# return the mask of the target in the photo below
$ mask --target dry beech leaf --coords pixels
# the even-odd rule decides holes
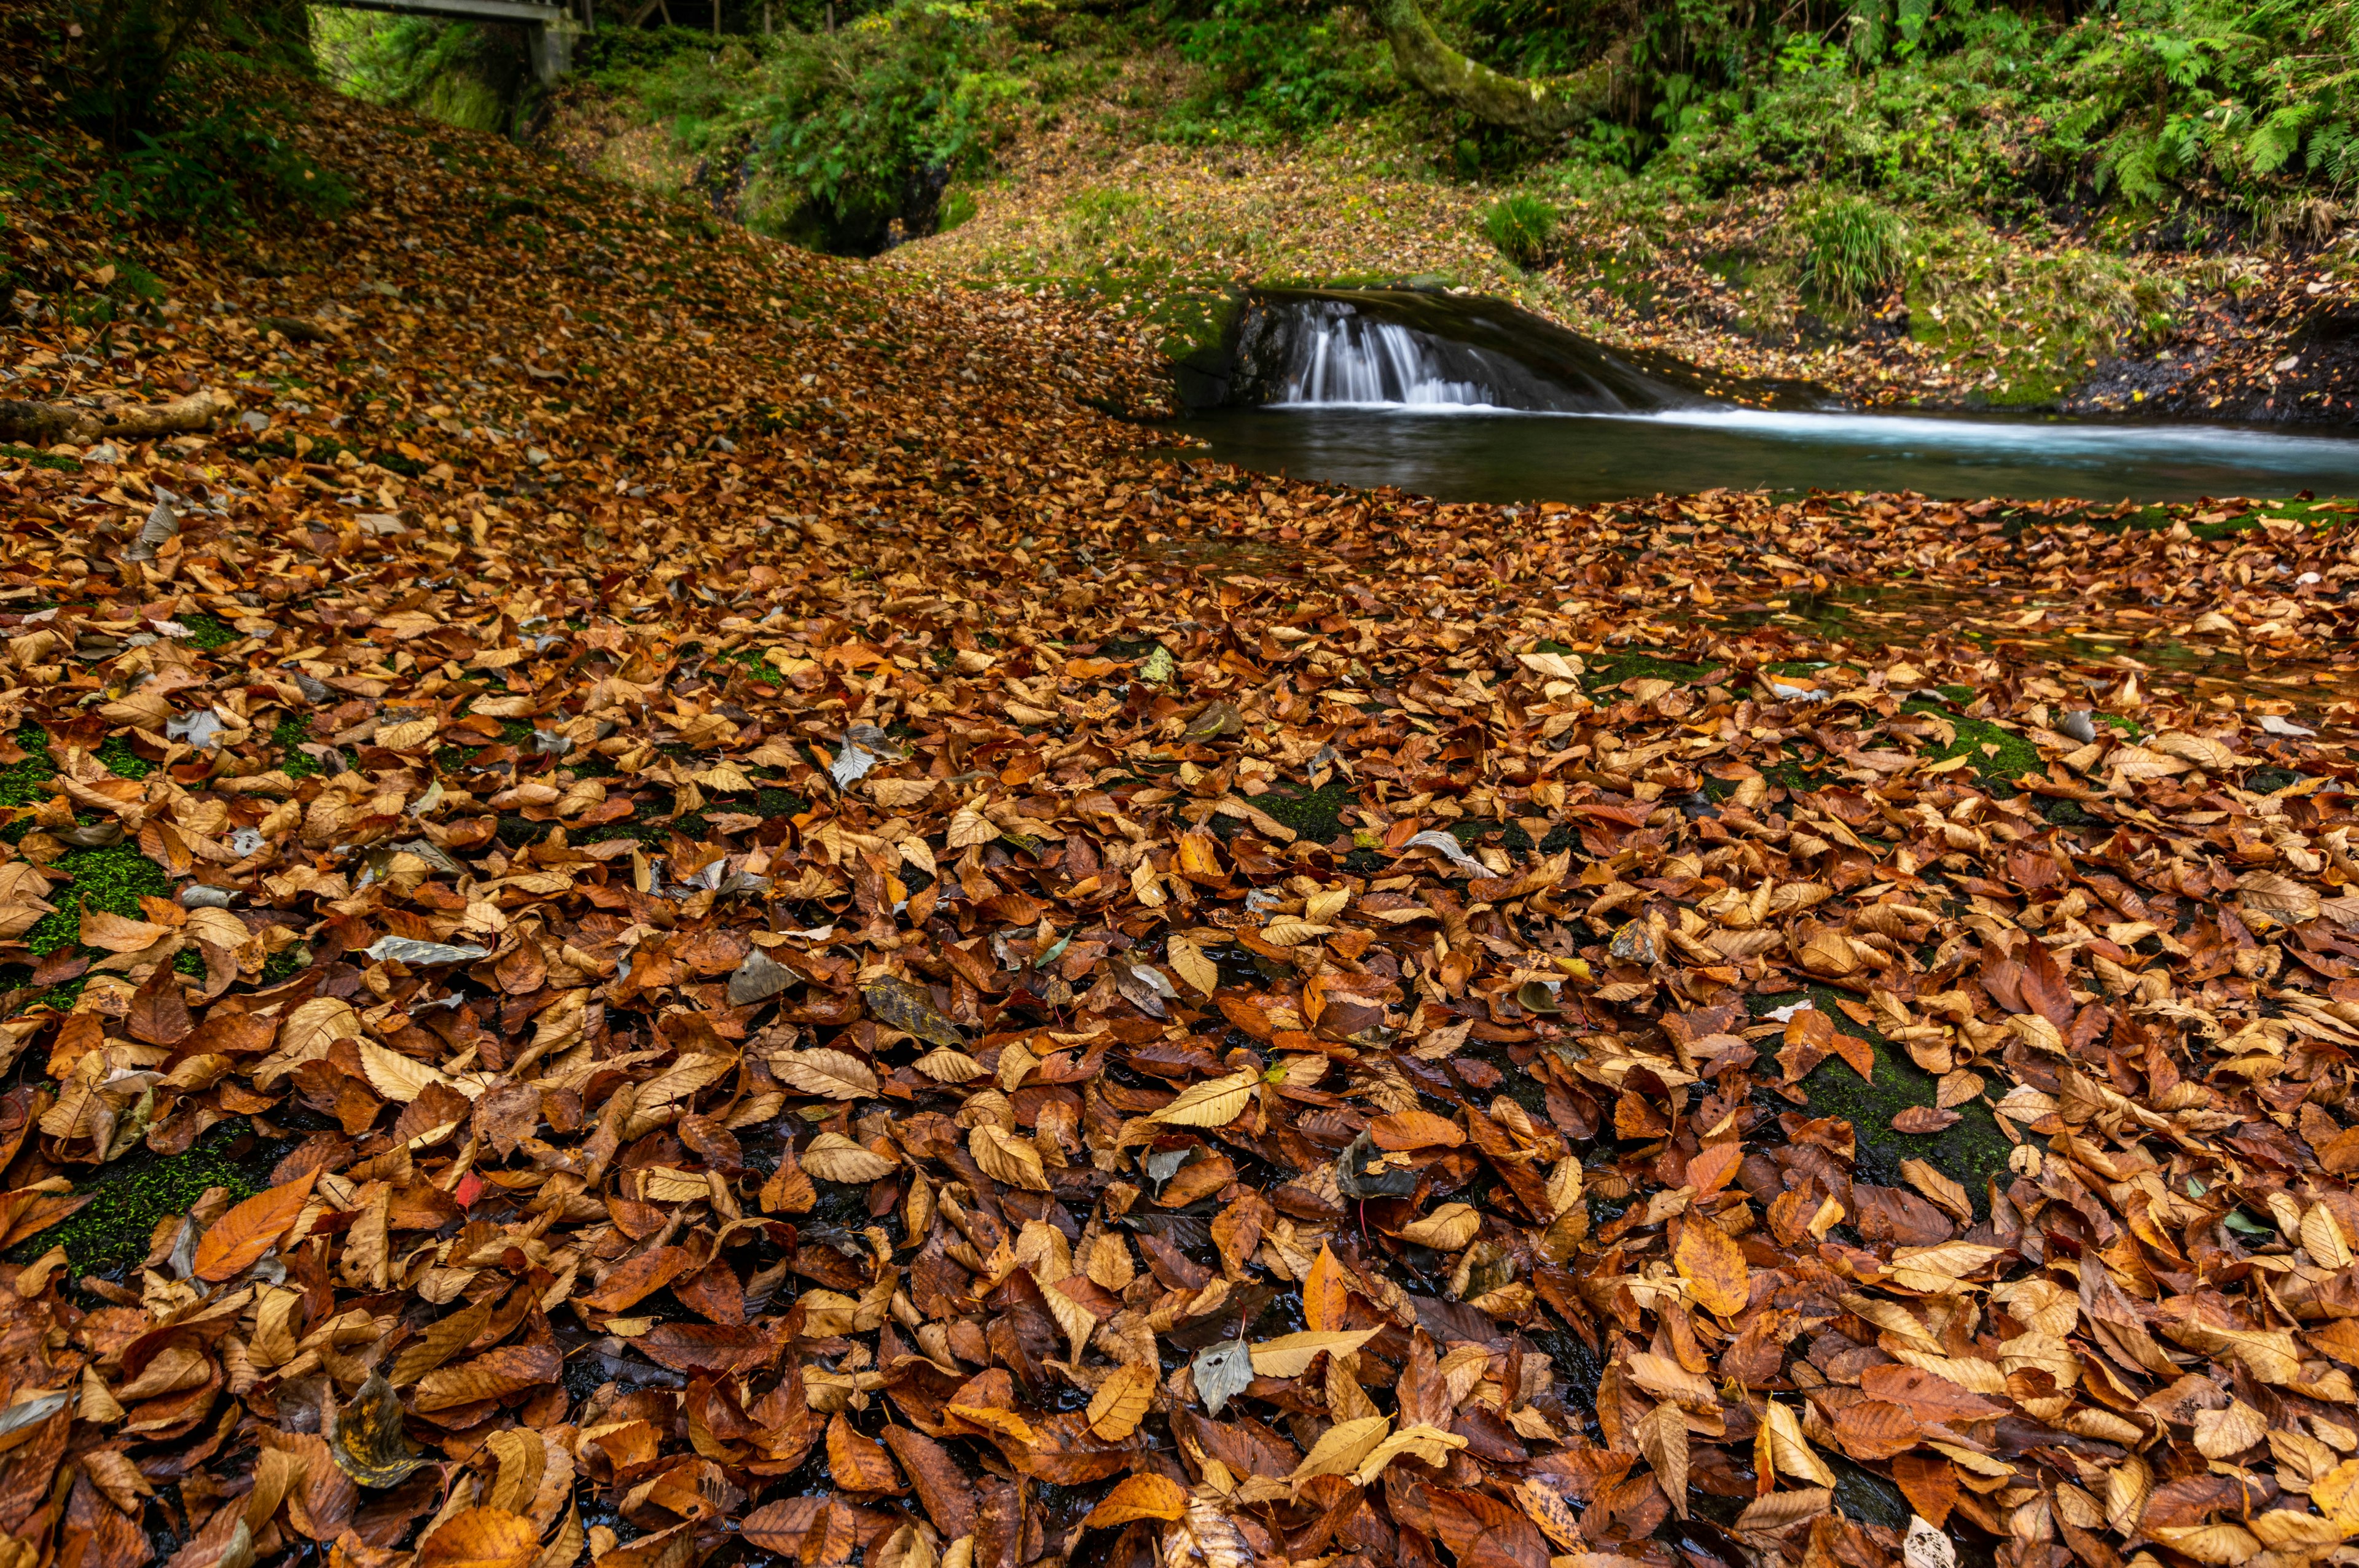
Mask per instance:
[[[1175,1520],[1184,1516],[1189,1494],[1174,1481],[1158,1474],[1147,1473],[1130,1476],[1116,1484],[1093,1509],[1083,1522],[1090,1528],[1110,1527],[1142,1520]]]
[[[200,1236],[196,1248],[193,1271],[198,1279],[215,1281],[230,1279],[262,1259],[295,1222],[309,1199],[317,1172],[313,1171],[236,1205]]]
[[[821,1131],[797,1156],[803,1170],[815,1179],[837,1183],[864,1183],[877,1181],[899,1168],[896,1162],[840,1134]]]
[[[1118,1442],[1130,1436],[1149,1410],[1157,1379],[1141,1367],[1126,1363],[1108,1373],[1093,1395],[1087,1410],[1090,1429],[1096,1436]]]
[[[1190,1086],[1168,1104],[1152,1113],[1150,1119],[1170,1125],[1212,1128],[1223,1127],[1239,1118],[1250,1103],[1259,1077],[1250,1070]]]
[[[1733,1317],[1743,1311],[1749,1302],[1751,1271],[1737,1243],[1715,1225],[1698,1216],[1690,1216],[1682,1225],[1673,1256],[1679,1274],[1688,1284],[1690,1295],[1703,1309],[1723,1317]]]
[[[801,1093],[844,1100],[855,1100],[873,1097],[878,1092],[875,1073],[864,1062],[843,1052],[821,1049],[783,1054],[769,1059],[770,1070],[780,1081]]]
[[[502,1509],[484,1507],[465,1509],[447,1519],[421,1541],[416,1557],[420,1568],[526,1568],[539,1555],[538,1533],[529,1520]]]

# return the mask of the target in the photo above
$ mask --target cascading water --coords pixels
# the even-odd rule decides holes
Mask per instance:
[[[1299,408],[1338,407],[1614,414],[1709,407],[1723,395],[1761,402],[1734,386],[1717,384],[1668,356],[1621,353],[1492,298],[1392,288],[1348,290],[1265,290],[1255,296],[1244,316],[1220,401]]]
[[[1318,300],[1303,307],[1285,381],[1272,403],[1281,405],[1497,407],[1494,383],[1506,378],[1463,379],[1451,375],[1435,341],[1408,327],[1359,313],[1349,305]],[[1476,351],[1463,351],[1454,357],[1462,361],[1492,358]]]

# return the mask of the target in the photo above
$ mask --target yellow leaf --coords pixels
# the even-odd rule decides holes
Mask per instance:
[[[1293,1378],[1307,1370],[1318,1355],[1326,1352],[1339,1357],[1353,1352],[1378,1332],[1374,1328],[1350,1331],[1303,1331],[1251,1346],[1250,1356],[1256,1375],[1276,1378]]]
[[[1402,1227],[1397,1232],[1403,1239],[1439,1250],[1454,1252],[1469,1245],[1481,1229],[1481,1216],[1471,1205],[1452,1202]]]
[[[1322,1435],[1288,1478],[1299,1483],[1319,1476],[1349,1475],[1355,1471],[1387,1433],[1392,1418],[1378,1414],[1336,1422]]]
[[[1691,1298],[1704,1309],[1725,1319],[1744,1310],[1749,1298],[1750,1271],[1736,1242],[1717,1226],[1700,1217],[1690,1216],[1682,1227],[1674,1259],[1678,1273],[1687,1281]]]
[[[1181,936],[1172,935],[1167,943],[1167,960],[1176,974],[1200,993],[1209,996],[1219,988],[1220,979],[1218,968],[1195,944]]]
[[[1190,1086],[1170,1103],[1150,1115],[1148,1120],[1173,1125],[1214,1128],[1224,1126],[1245,1112],[1258,1077],[1250,1069],[1222,1078]]]
[[[1142,1367],[1126,1363],[1115,1368],[1101,1384],[1091,1400],[1087,1411],[1090,1429],[1094,1435],[1108,1441],[1120,1441],[1128,1437],[1149,1410],[1157,1379]]]
[[[838,1133],[821,1132],[799,1156],[803,1170],[813,1178],[838,1183],[862,1183],[877,1181],[898,1168],[896,1162]]]
[[[363,1038],[358,1044],[358,1053],[365,1074],[372,1087],[387,1099],[404,1104],[411,1103],[429,1085],[448,1084],[451,1081],[438,1069]]]

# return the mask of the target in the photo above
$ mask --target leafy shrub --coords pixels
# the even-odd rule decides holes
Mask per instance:
[[[96,178],[92,189],[96,203],[121,222],[151,223],[189,230],[242,230],[255,225],[258,212],[294,208],[317,216],[334,216],[352,205],[352,193],[342,178],[309,157],[282,134],[283,103],[233,97],[200,118],[168,130],[133,133],[133,144]]]
[[[1869,198],[1854,195],[1826,198],[1806,207],[1799,216],[1802,276],[1807,286],[1822,302],[1843,308],[1854,308],[1899,283],[1906,259],[1907,226],[1894,214]]]
[[[1179,55],[1200,71],[1196,87],[1169,115],[1163,129],[1178,140],[1263,144],[1310,135],[1365,114],[1397,96],[1387,51],[1356,6],[1306,14],[1286,0],[1214,0],[1200,11],[1186,3],[1169,5],[1158,19]]]
[[[1550,254],[1560,221],[1558,210],[1541,199],[1519,192],[1501,199],[1487,209],[1481,221],[1485,236],[1499,253],[1516,265],[1527,269],[1540,266]]]

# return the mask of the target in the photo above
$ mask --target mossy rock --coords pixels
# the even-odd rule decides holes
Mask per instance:
[[[1893,1118],[1908,1108],[1937,1105],[1937,1080],[1875,1029],[1854,1022],[1838,1005],[1843,993],[1821,986],[1804,991],[1747,998],[1747,1006],[1756,1017],[1805,1000],[1832,1018],[1840,1031],[1867,1040],[1874,1053],[1873,1074],[1864,1082],[1847,1062],[1832,1055],[1805,1076],[1802,1086],[1810,1099],[1805,1113],[1812,1117],[1841,1117],[1853,1124],[1856,1147],[1854,1177],[1881,1186],[1908,1187],[1900,1167],[1908,1160],[1922,1159],[1966,1187],[1978,1217],[1987,1217],[1987,1178],[2006,1173],[2012,1147],[1989,1108],[1980,1098],[1954,1108],[1962,1119],[1941,1132],[1907,1135],[1892,1129]],[[1775,1108],[1795,1109],[1788,1101],[1764,1089],[1756,1103]]]

